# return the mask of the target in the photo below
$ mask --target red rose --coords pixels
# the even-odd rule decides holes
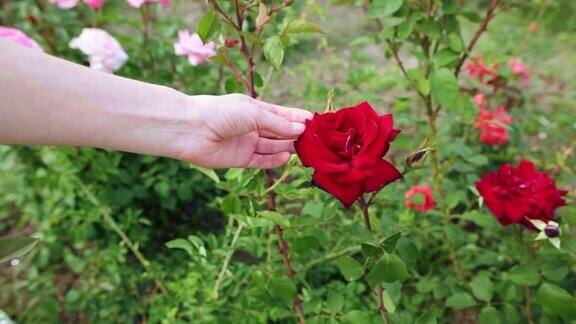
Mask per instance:
[[[313,180],[316,185],[336,197],[347,209],[360,197],[365,193],[377,191],[392,182],[402,177],[401,173],[390,163],[383,159],[389,148],[390,144],[400,131],[393,128],[393,117],[390,113],[380,117],[366,101],[355,106],[341,109],[335,112],[314,115],[313,120],[306,120],[306,130],[295,143],[296,150],[304,166],[315,168]]]
[[[542,220],[546,223],[554,218],[554,210],[566,204],[563,198],[567,191],[559,190],[549,176],[544,172],[538,172],[532,162],[523,160],[516,168],[507,163],[494,172],[486,173],[480,181],[476,181],[476,187],[483,198],[487,206],[503,226],[515,223],[521,223],[530,228],[534,229],[533,225],[525,218]]]
[[[405,193],[405,199],[406,197],[405,205],[410,208],[418,210],[422,212],[426,212],[434,207],[436,203],[432,195],[432,192],[430,186],[424,185],[416,185],[411,188]],[[410,200],[415,195],[423,195],[423,202],[420,203]]]
[[[504,107],[499,107],[493,111],[483,108],[479,112],[474,126],[480,130],[480,141],[487,144],[496,145],[501,145],[506,143],[509,138],[507,125],[511,124],[512,120]]]

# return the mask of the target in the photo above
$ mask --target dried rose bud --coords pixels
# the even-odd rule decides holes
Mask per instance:
[[[237,39],[226,39],[224,43],[227,48],[232,48],[236,46],[239,42]]]
[[[429,153],[432,149],[433,148],[426,148],[410,154],[407,158],[405,162],[406,166],[413,169],[422,167],[426,160]]]
[[[560,230],[558,226],[553,224],[551,224],[549,223],[544,229],[544,231],[547,237],[552,238],[558,237],[560,234]]]
[[[289,6],[293,4],[293,0],[284,0],[283,3],[287,6]]]

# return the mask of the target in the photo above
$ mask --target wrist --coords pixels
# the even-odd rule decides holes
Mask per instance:
[[[173,146],[181,132],[188,129],[196,129],[199,125],[198,109],[192,103],[189,96],[168,87],[154,85],[138,93],[138,97],[130,100],[130,104],[121,106],[116,105],[104,108],[103,117],[105,131],[100,131],[99,134],[107,134],[102,140],[100,147],[142,154],[173,157],[177,159],[177,149]]]

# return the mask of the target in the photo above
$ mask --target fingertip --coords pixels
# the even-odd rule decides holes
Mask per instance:
[[[295,134],[298,135],[302,134],[305,130],[305,126],[303,123],[295,122],[291,122],[292,126],[292,128]]]

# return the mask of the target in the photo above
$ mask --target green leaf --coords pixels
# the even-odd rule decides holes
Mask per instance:
[[[471,307],[475,305],[475,302],[473,298],[470,294],[464,292],[462,293],[457,293],[452,295],[446,299],[446,304],[445,302],[446,307],[449,307],[458,310],[467,308]]]
[[[226,93],[230,94],[231,93],[237,93],[241,91],[241,86],[240,82],[237,81],[234,76],[231,76],[231,77],[227,79],[225,83],[225,87]]]
[[[479,315],[479,324],[499,324],[501,323],[501,319],[498,311],[492,306],[488,305],[488,306],[483,307]]]
[[[344,296],[340,291],[330,291],[327,298],[326,303],[327,308],[336,313],[341,311],[345,303]]]
[[[6,262],[19,257],[27,253],[34,248],[38,240],[33,238],[27,237],[8,237],[4,238],[0,238],[0,263]]]
[[[506,277],[512,282],[519,285],[532,286],[536,285],[539,281],[539,274],[537,270],[533,267],[519,266],[515,266],[506,273]]]
[[[204,14],[199,23],[197,32],[204,43],[206,43],[215,37],[216,37],[220,30],[221,26],[220,19],[216,13],[212,11],[209,11]]]
[[[218,176],[214,170],[190,164],[190,167],[202,173],[207,176],[216,183],[220,183],[220,180]]]
[[[396,307],[389,294],[387,290],[383,290],[382,294],[382,298],[384,306],[387,312],[391,314],[395,313]]]
[[[400,232],[393,234],[382,241],[381,246],[382,247],[384,248],[386,252],[391,253],[395,248],[401,236]]]
[[[493,290],[494,288],[492,283],[488,276],[480,274],[473,279],[471,283],[472,292],[479,300],[490,302],[493,296]]]
[[[463,46],[462,41],[459,35],[455,33],[451,33],[448,37],[450,48],[456,52],[459,53],[463,51]]]
[[[286,227],[290,227],[290,223],[288,219],[281,214],[277,212],[264,210],[265,211],[259,211],[258,214],[261,217],[269,220],[273,222],[274,224],[279,225]]]
[[[165,244],[168,248],[173,249],[181,249],[186,251],[189,255],[193,255],[193,248],[191,242],[185,239],[179,238],[166,242]]]
[[[413,25],[411,21],[407,20],[405,20],[397,26],[397,37],[401,39],[405,39],[409,37],[411,34],[413,30]]]
[[[360,278],[364,273],[364,269],[363,265],[351,257],[349,256],[342,256],[334,261],[342,274],[346,280],[350,281],[354,281]]]
[[[371,286],[374,286],[381,282],[389,282],[402,281],[406,279],[408,275],[407,267],[401,259],[395,255],[391,254],[384,254],[368,274],[366,277],[366,279]]]
[[[457,80],[452,71],[445,68],[443,68],[433,72],[430,79],[432,96],[435,102],[443,106],[448,111],[456,112],[458,114],[465,120],[472,118],[476,113],[476,109],[468,97],[461,94],[459,90],[459,86]]]
[[[569,320],[576,319],[576,298],[562,288],[549,283],[543,283],[536,295],[539,304],[542,308],[544,312],[553,315]]]
[[[378,256],[382,254],[382,250],[375,246],[369,243],[361,243],[361,247],[362,251],[367,257]]]
[[[379,0],[377,1],[373,1],[370,5],[368,12],[368,17],[373,18],[384,18],[393,14],[401,8],[403,1],[401,0]]]
[[[283,61],[284,57],[284,47],[281,40],[279,36],[274,36],[267,39],[265,43],[263,48],[264,54],[266,58],[271,65],[277,69],[279,69]]]
[[[343,318],[344,323],[351,324],[366,323],[370,323],[372,322],[371,317],[368,313],[357,310],[352,310],[344,315]]]
[[[284,30],[284,34],[308,34],[323,33],[320,27],[316,24],[312,22],[308,21],[304,19],[298,19],[292,21],[288,24]]]
[[[459,58],[459,54],[449,49],[445,49],[440,51],[439,51],[435,54],[434,55],[432,59],[433,63],[436,67],[436,68],[440,68],[454,62]]]
[[[296,297],[297,293],[296,286],[290,278],[283,276],[273,276],[269,281],[268,288],[272,297],[282,303],[287,305],[291,305]]]
[[[439,312],[437,309],[433,309],[428,312],[423,314],[416,319],[415,324],[437,324],[438,322]]]
[[[304,253],[310,250],[319,248],[320,244],[319,239],[314,236],[308,235],[306,236],[295,238],[292,244],[292,250],[297,253]]]

